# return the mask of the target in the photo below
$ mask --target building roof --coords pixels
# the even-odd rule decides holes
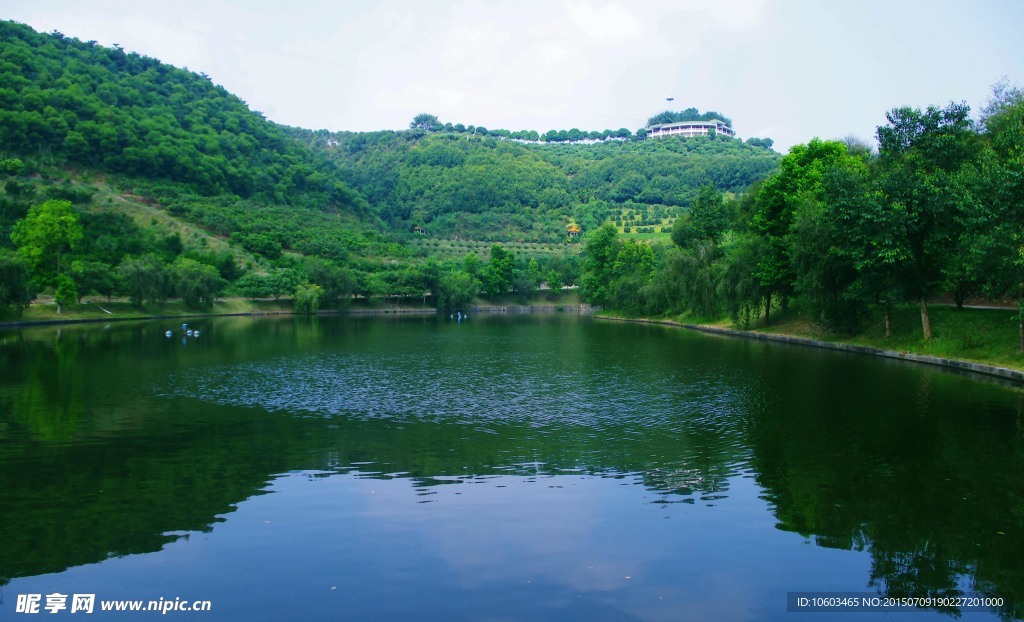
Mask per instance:
[[[687,125],[692,126],[706,126],[711,127],[721,125],[732,128],[728,123],[719,119],[714,119],[706,121],[682,121],[649,126],[651,130]]]

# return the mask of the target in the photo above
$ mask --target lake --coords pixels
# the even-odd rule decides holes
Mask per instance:
[[[1006,384],[901,361],[694,333],[674,328],[557,314],[548,316],[313,318],[199,318],[188,321],[201,335],[186,336],[176,320],[0,330],[0,619],[18,619],[35,604],[43,619],[90,619],[82,596],[92,595],[95,619],[300,620],[661,620],[904,619],[902,612],[853,613],[834,607],[805,617],[788,611],[797,598],[901,598],[935,599],[907,620],[1023,619],[1024,607],[1024,391]],[[169,612],[102,613],[100,601],[154,601]],[[958,598],[999,599],[1003,607],[961,607]]]

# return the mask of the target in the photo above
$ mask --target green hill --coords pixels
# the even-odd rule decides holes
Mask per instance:
[[[417,225],[436,237],[485,240],[554,242],[565,241],[567,224],[576,222],[589,232],[608,220],[643,228],[666,226],[692,202],[700,185],[712,185],[725,192],[740,192],[775,170],[780,156],[770,149],[725,136],[659,140],[611,140],[543,144],[455,132],[414,130],[361,133],[291,130],[293,134],[333,159],[348,181],[377,208],[382,219],[398,231],[412,232]]]
[[[408,130],[363,133],[314,131],[276,125],[203,75],[170,66],[158,60],[10,22],[0,22],[0,291],[0,307],[20,307],[34,292],[48,292],[63,300],[96,293],[129,295],[138,305],[159,304],[169,296],[189,297],[189,279],[202,272],[211,289],[193,299],[205,307],[221,293],[251,296],[288,296],[307,281],[322,288],[325,299],[342,306],[352,291],[368,296],[419,296],[438,287],[448,273],[464,293],[480,290],[496,295],[538,286],[542,279],[574,282],[580,245],[566,235],[569,224],[580,226],[584,235],[611,221],[623,232],[666,239],[670,224],[690,206],[701,185],[736,194],[777,168],[779,157],[766,141],[720,137],[645,141],[625,129],[588,134],[573,130],[536,134],[439,123],[430,115],[419,115]],[[76,230],[60,244],[44,244],[36,229],[57,213]],[[496,241],[520,254],[499,253],[501,278],[485,272]]]

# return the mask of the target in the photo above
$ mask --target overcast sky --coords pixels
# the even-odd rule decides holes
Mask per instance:
[[[780,151],[813,138],[856,136],[874,143],[874,131],[890,108],[905,105],[921,107],[965,100],[975,111],[987,101],[993,84],[1003,78],[1024,87],[1024,0],[865,0],[640,0],[518,0],[514,1],[356,0],[0,0],[0,18],[23,22],[39,30],[126,48],[207,75],[275,122],[313,129],[365,131],[406,128],[417,112],[435,113],[443,122],[516,130],[636,128],[667,107],[711,109],[731,117],[739,137],[772,137]]]

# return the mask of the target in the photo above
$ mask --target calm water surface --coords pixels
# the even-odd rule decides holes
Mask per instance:
[[[968,376],[860,356],[701,335],[664,327],[613,323],[574,317],[475,317],[460,323],[441,318],[193,319],[202,337],[189,338],[171,321],[0,331],[0,619],[14,618],[21,595],[96,594],[96,613],[40,612],[43,619],[371,620],[727,620],[834,619],[1024,619],[1024,421],[1021,390]],[[1005,599],[1001,611],[926,610],[915,613],[787,613],[787,593],[811,591],[901,596],[983,595]],[[99,600],[210,600],[210,613],[99,613]]]

